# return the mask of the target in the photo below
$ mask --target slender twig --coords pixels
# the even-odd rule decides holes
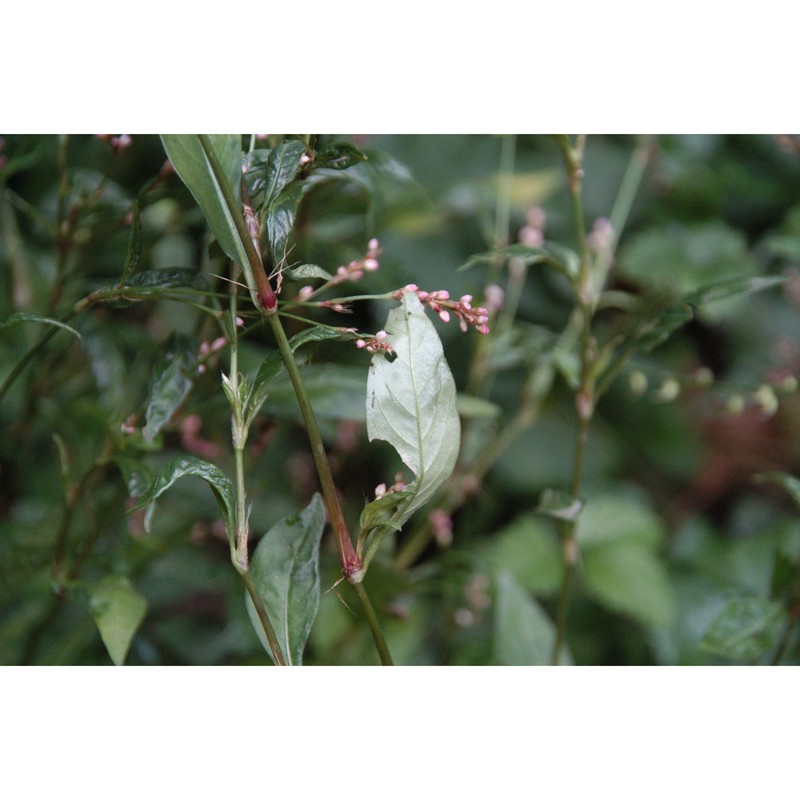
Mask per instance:
[[[279,666],[286,666],[286,660],[265,606],[252,577],[249,567],[248,543],[249,537],[249,522],[246,504],[246,493],[244,477],[244,453],[249,427],[245,422],[246,409],[242,407],[240,396],[240,378],[238,368],[238,333],[236,325],[237,305],[237,286],[231,282],[230,287],[230,331],[231,357],[230,376],[232,416],[232,433],[235,463],[236,519],[235,541],[231,542],[231,560],[242,579],[256,611],[273,656],[275,664]]]

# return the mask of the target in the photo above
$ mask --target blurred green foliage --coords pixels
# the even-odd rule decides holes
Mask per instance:
[[[205,311],[225,302],[227,267],[191,194],[169,169],[159,137],[6,136],[0,141],[0,382],[13,380],[0,402],[0,663],[17,664],[271,664],[249,621],[241,583],[230,565],[226,533],[213,492],[191,474],[162,495],[149,532],[139,512],[126,513],[160,468],[192,453],[231,474],[230,413],[219,382],[229,357]],[[723,136],[588,137],[583,194],[587,228],[602,232],[636,147],[646,152],[647,163],[609,274],[607,301],[593,319],[598,343],[640,343],[615,373],[592,421],[581,492],[585,506],[578,523],[579,561],[563,660],[581,664],[704,664],[799,663],[800,514],[790,477],[800,471],[800,325],[800,142],[791,137]],[[493,447],[530,392],[541,392],[538,408],[421,539],[432,504],[379,552],[366,580],[396,662],[410,664],[547,664],[563,570],[558,524],[535,510],[545,488],[568,489],[575,451],[574,351],[553,351],[575,303],[563,273],[533,265],[525,269],[515,314],[492,325],[491,343],[434,319],[457,383],[466,430],[461,467]],[[365,274],[352,294],[389,292],[409,283],[486,303],[488,282],[512,292],[514,263],[464,265],[475,255],[525,238],[533,209],[544,209],[546,241],[575,250],[574,222],[558,145],[547,136],[395,136],[259,138],[251,165],[255,205],[280,203],[295,228],[269,234],[287,248],[287,266],[316,265],[329,273],[363,256],[371,237],[381,241],[380,270]],[[364,411],[368,358],[350,343],[331,341],[304,355],[304,376],[325,437],[346,515],[352,525],[380,482],[391,483],[398,464],[389,448],[366,442]],[[310,504],[318,483],[289,379],[276,378],[252,431],[245,466],[254,538]],[[377,664],[368,629],[348,605],[332,540],[326,531],[320,552],[321,599],[303,660],[304,664]],[[682,299],[711,282],[778,277],[780,285],[693,308]],[[324,308],[310,312],[314,320],[374,333],[386,319],[386,303],[357,304],[346,318]],[[238,366],[252,377],[276,345],[251,314]],[[269,150],[291,158],[304,184],[286,200],[282,186],[263,186]],[[642,327],[667,309],[678,309],[646,344]],[[307,279],[285,272],[282,297],[294,297]],[[74,305],[101,289],[108,295],[73,314]],[[318,163],[300,167],[294,162],[310,148]],[[489,365],[476,382],[475,362],[482,357]],[[80,338],[41,319],[68,324]],[[762,472],[784,477],[756,482]],[[303,328],[287,319],[290,336]]]

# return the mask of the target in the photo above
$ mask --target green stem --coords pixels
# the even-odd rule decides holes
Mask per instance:
[[[361,584],[364,576],[362,562],[355,550],[344,518],[322,438],[296,362],[278,314],[271,314],[266,317],[271,326],[296,395],[306,429],[328,514],[331,523],[344,577],[353,587],[362,606],[383,664],[388,665],[392,663],[382,631],[365,589]]]
[[[232,430],[235,462],[236,524],[235,543],[231,543],[231,558],[235,568],[240,574],[255,608],[274,658],[275,664],[279,666],[286,666],[286,660],[260,595],[253,581],[249,568],[248,542],[249,538],[249,524],[246,506],[246,493],[244,477],[244,452],[248,431],[244,420],[246,409],[242,408],[239,398],[238,345],[238,334],[236,326],[237,298],[235,284],[231,283],[230,289],[231,367],[230,383],[232,388]]]
[[[366,591],[362,582],[352,583],[352,585],[361,603],[368,625],[370,628],[381,662],[382,666],[393,666],[393,661],[381,629],[379,621]]]
[[[267,612],[260,595],[253,581],[250,570],[240,573],[248,594],[252,601],[273,654],[276,666],[288,666],[273,627],[269,619]]]
[[[576,237],[580,256],[580,263],[576,291],[577,301],[581,319],[580,354],[580,382],[576,400],[578,427],[570,492],[576,498],[580,492],[583,468],[590,424],[594,410],[595,400],[591,374],[594,350],[591,332],[595,293],[592,284],[592,262],[586,234],[582,202],[583,156],[585,137],[579,137],[574,149],[566,136],[560,136],[559,141],[568,175]],[[574,573],[579,555],[576,534],[576,520],[568,520],[562,524],[563,562],[564,569],[556,623],[556,633],[551,661],[554,666],[560,662],[561,649],[565,639]]]

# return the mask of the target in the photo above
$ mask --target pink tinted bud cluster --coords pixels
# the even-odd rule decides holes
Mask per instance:
[[[471,295],[464,295],[457,301],[451,300],[449,294],[446,290],[440,290],[429,292],[419,289],[416,284],[409,284],[392,294],[394,298],[401,300],[404,292],[415,292],[422,303],[428,305],[440,318],[444,323],[449,322],[452,313],[458,318],[461,331],[466,332],[470,326],[475,328],[480,334],[488,334],[489,311],[483,307],[473,308]]]
[[[387,488],[386,483],[379,484],[375,489],[375,496],[377,500],[388,494],[404,490],[407,485],[403,478],[402,473],[398,472],[395,476],[395,483],[391,486]]]
[[[363,278],[365,272],[375,272],[380,266],[378,259],[381,250],[378,239],[374,238],[369,241],[367,253],[361,259],[352,261],[348,265],[338,267],[332,283],[337,284],[348,281],[354,282]]]
[[[132,143],[132,137],[127,134],[114,135],[110,134],[98,134],[96,138],[103,140],[109,141],[113,152],[116,154],[129,147]]]
[[[201,360],[205,359],[211,355],[223,349],[227,344],[227,339],[224,337],[219,337],[212,342],[203,341],[200,346],[198,355]],[[204,374],[206,371],[206,365],[202,363],[197,368],[198,374]]]
[[[453,522],[451,517],[448,513],[438,507],[429,513],[428,520],[433,536],[439,546],[444,547],[448,546],[452,543],[453,537]]]
[[[518,240],[523,244],[533,247],[541,246],[544,240],[544,232],[546,224],[546,212],[540,207],[532,207],[526,213],[526,224],[518,231]]]
[[[375,336],[369,338],[356,340],[356,347],[363,349],[370,353],[383,352],[389,354],[394,353],[391,345],[387,340],[387,332],[382,330],[377,332]]]

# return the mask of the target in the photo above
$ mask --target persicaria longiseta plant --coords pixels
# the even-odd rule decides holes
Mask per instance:
[[[665,568],[663,523],[632,485],[620,490],[592,466],[592,437],[604,442],[616,407],[651,402],[653,417],[685,400],[715,419],[771,421],[798,386],[789,356],[752,381],[723,382],[707,364],[667,369],[653,355],[687,325],[712,325],[719,308],[754,301],[782,285],[791,303],[795,278],[786,269],[793,219],[763,244],[768,266],[761,269],[733,230],[722,223],[639,231],[619,249],[645,180],[659,178],[659,143],[650,137],[626,143],[627,164],[603,214],[586,214],[586,137],[546,137],[547,167],[529,174],[518,167],[517,136],[501,137],[494,183],[455,187],[446,219],[466,218],[471,255],[444,281],[431,284],[414,265],[384,269],[397,247],[376,222],[377,211],[393,202],[386,185],[401,183],[414,199],[398,201],[398,229],[415,230],[429,203],[398,163],[374,150],[313,136],[163,135],[156,175],[130,197],[109,178],[70,165],[70,137],[60,137],[56,151],[57,187],[45,214],[14,190],[14,175],[39,157],[21,145],[0,163],[3,235],[11,293],[2,328],[10,336],[45,326],[39,338],[8,339],[15,358],[1,376],[0,397],[14,400],[10,441],[46,431],[59,467],[60,501],[30,539],[17,489],[9,490],[8,586],[27,586],[17,603],[32,622],[14,643],[17,664],[62,659],[72,650],[52,631],[90,619],[114,663],[125,663],[135,641],[140,662],[171,637],[148,624],[148,597],[159,596],[157,561],[171,556],[159,524],[170,530],[168,502],[203,480],[216,504],[216,522],[205,508],[192,527],[191,542],[225,543],[233,570],[213,570],[220,594],[242,596],[255,632],[275,665],[302,664],[309,640],[324,653],[368,630],[377,660],[391,665],[392,630],[406,661],[416,659],[403,637],[436,638],[458,656],[442,658],[449,663],[562,664],[585,659],[589,608],[620,616],[648,630],[655,651],[779,663],[796,650],[798,540],[790,526],[758,539],[775,574],[761,594],[726,585],[709,601],[708,624],[686,645],[677,590],[682,561]],[[34,365],[78,364],[87,358],[97,405],[89,415],[74,400],[87,390],[80,370],[58,390],[71,414],[57,415],[47,397],[48,381]],[[796,501],[800,495],[788,459],[752,463],[761,487],[777,486]],[[525,486],[528,507],[506,514],[485,489],[495,473],[502,484]],[[52,260],[37,279],[25,257],[31,233],[52,243]],[[130,228],[121,268],[110,273],[104,248],[120,228]],[[121,164],[139,137],[100,136],[111,164]],[[559,466],[542,476],[541,436],[556,429]],[[145,326],[162,351],[152,365],[137,356]],[[702,565],[708,543],[690,525],[685,546]],[[200,268],[180,262],[193,247],[183,220],[191,218]],[[54,587],[46,601],[27,576],[39,575]],[[82,437],[83,415],[107,419]],[[713,468],[693,491],[709,494]],[[354,447],[363,422],[371,447]],[[188,188],[180,216],[170,198]],[[142,308],[170,308],[155,321]],[[425,225],[437,232],[445,223],[428,215]],[[220,438],[222,406],[231,436]],[[691,591],[702,594],[706,585],[694,575]],[[128,397],[137,379],[145,396]],[[347,459],[364,459],[351,474]],[[304,446],[292,438],[304,428]]]

